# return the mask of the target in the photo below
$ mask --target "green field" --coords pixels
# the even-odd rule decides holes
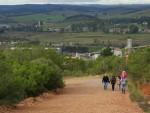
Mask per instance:
[[[109,41],[113,42],[111,43],[122,44],[126,44],[127,40],[127,38],[132,38],[134,43],[138,43],[140,45],[149,45],[150,43],[150,34],[146,33],[130,34],[106,34],[99,32],[92,32],[74,33],[66,33],[62,34],[58,33],[51,33],[45,32],[41,33],[37,32],[7,32],[2,35],[2,36],[6,37],[15,38],[13,37],[20,38],[25,38],[31,40],[39,40],[41,42],[48,42],[57,43],[61,43],[68,44],[66,43],[81,44],[93,44],[95,40],[99,42],[102,42],[107,43]]]
[[[12,19],[19,22],[23,22],[27,23],[41,21],[48,22],[53,21],[54,22],[63,20],[65,18],[61,15],[57,15],[53,14],[54,15],[39,14],[35,14],[33,15],[29,15],[17,16],[11,17]]]

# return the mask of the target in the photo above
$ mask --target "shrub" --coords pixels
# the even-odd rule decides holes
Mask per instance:
[[[144,100],[144,95],[140,92],[140,88],[139,87],[137,84],[133,83],[130,81],[128,83],[128,88],[130,92],[130,97],[132,101],[141,102]]]
[[[39,52],[43,51],[41,52],[44,54],[38,53],[37,49],[33,50],[35,49],[31,50],[20,50],[10,51],[8,50],[0,51],[0,98],[0,102],[1,104],[8,103],[16,103],[27,97],[32,96],[36,96],[48,90],[51,90],[64,87],[64,83],[62,79],[61,72],[58,65],[54,63],[56,62],[57,56],[49,57],[45,56],[47,55],[45,50],[40,50]],[[49,55],[53,53],[49,51],[48,53]],[[58,59],[60,59],[59,55],[58,54]],[[53,55],[56,55],[55,51]]]

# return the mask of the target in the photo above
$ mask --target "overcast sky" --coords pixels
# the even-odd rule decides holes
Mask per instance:
[[[0,5],[9,5],[14,4],[12,5],[17,4],[150,4],[150,0],[0,0]]]

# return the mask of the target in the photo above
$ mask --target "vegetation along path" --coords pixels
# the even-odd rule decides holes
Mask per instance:
[[[52,98],[45,99],[45,100],[33,105],[29,107],[25,107],[21,109],[17,109],[12,111],[14,113],[144,113],[136,104],[130,101],[128,94],[123,94],[119,91],[116,88],[114,92],[113,90],[112,92],[110,84],[108,90],[103,90],[103,86],[100,79],[97,77],[84,77],[82,78],[78,78],[68,79],[65,81],[66,85],[65,89],[59,94],[55,96]]]

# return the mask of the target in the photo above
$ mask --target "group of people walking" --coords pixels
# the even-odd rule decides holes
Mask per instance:
[[[109,80],[109,77],[105,74],[106,75],[102,78],[102,82],[104,85],[104,90],[107,90],[109,82],[110,84],[111,82],[112,90],[113,92],[115,88],[115,85],[117,85],[119,91],[120,90],[122,89],[122,93],[126,94],[124,93],[126,93],[126,89],[127,75],[125,71],[123,71],[121,75],[117,76],[118,77],[112,76]]]

